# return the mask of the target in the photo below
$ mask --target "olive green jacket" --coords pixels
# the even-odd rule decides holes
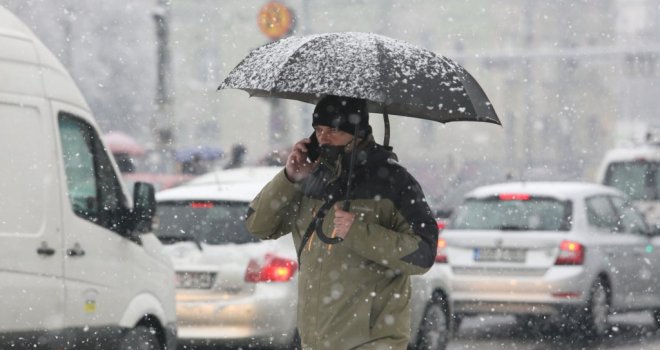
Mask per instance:
[[[410,335],[410,275],[425,273],[432,265],[436,254],[437,227],[419,185],[405,169],[394,162],[376,144],[367,149],[368,160],[360,163],[356,169],[349,210],[357,215],[343,243],[328,245],[320,241],[314,232],[306,242],[299,257],[298,302],[298,325],[304,349],[406,349]],[[250,205],[246,226],[253,234],[263,239],[273,239],[291,233],[297,248],[301,248],[302,238],[317,211],[328,197],[315,198],[311,195],[304,195],[297,184],[290,182],[283,170],[262,190]],[[328,236],[332,231],[334,205],[324,218],[323,230]]]

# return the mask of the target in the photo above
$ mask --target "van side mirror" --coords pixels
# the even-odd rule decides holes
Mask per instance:
[[[133,232],[138,234],[141,233],[147,233],[152,231],[152,225],[156,210],[155,189],[152,184],[144,182],[135,182],[133,189],[133,193],[134,207],[132,212],[133,216],[134,226]]]

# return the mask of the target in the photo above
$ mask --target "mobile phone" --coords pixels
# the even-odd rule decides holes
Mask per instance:
[[[319,149],[319,143],[315,132],[313,132],[311,136],[309,138],[311,141],[307,145],[307,156],[310,161],[313,162],[317,160],[320,154]]]

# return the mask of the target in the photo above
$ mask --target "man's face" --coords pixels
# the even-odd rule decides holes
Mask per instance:
[[[341,146],[346,145],[352,141],[353,136],[350,134],[345,132],[338,129],[327,126],[321,125],[314,126],[315,133],[320,145]]]

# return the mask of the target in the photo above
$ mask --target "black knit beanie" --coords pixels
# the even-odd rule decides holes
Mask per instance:
[[[371,134],[372,130],[369,124],[369,114],[367,108],[366,100],[360,99],[329,95],[321,99],[317,104],[314,110],[312,126],[321,125],[332,127],[351,134],[355,133],[355,121],[351,122],[350,116],[354,114],[354,119],[359,119],[359,130],[358,137],[363,138],[368,135]]]

